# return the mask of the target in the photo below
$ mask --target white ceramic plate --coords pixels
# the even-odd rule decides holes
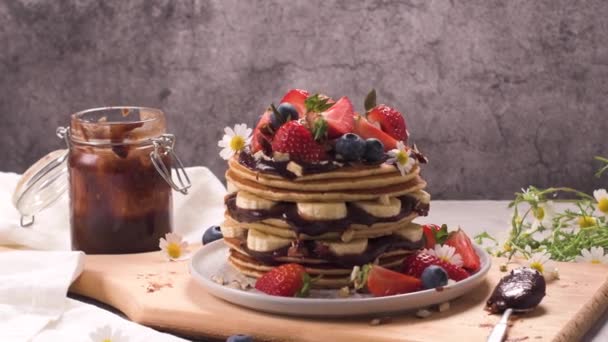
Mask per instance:
[[[481,258],[481,269],[469,278],[445,287],[441,292],[433,289],[406,294],[384,297],[361,296],[344,298],[337,298],[337,290],[318,290],[313,292],[311,297],[305,298],[296,298],[272,296],[253,290],[242,290],[222,285],[211,279],[218,276],[222,277],[228,283],[235,279],[242,282],[250,278],[245,278],[227,263],[228,253],[228,248],[221,239],[203,247],[193,255],[189,266],[192,277],[210,293],[215,296],[232,303],[255,310],[278,314],[300,316],[327,316],[339,317],[365,315],[403,311],[426,307],[448,301],[463,295],[477,287],[484,279],[491,265],[491,260],[488,254],[480,248],[475,246],[476,251]]]

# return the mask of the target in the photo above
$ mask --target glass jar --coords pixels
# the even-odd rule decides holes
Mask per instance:
[[[70,126],[58,128],[57,134],[66,141],[68,148],[67,158],[68,186],[70,209],[71,243],[73,250],[81,250],[88,254],[118,254],[144,252],[158,250],[160,238],[172,231],[172,189],[186,193],[191,183],[174,151],[174,136],[166,133],[166,123],[164,113],[157,109],[138,107],[106,107],[82,111],[72,115]],[[174,182],[172,176],[172,165],[176,168],[176,174],[179,185]],[[28,224],[22,218],[22,225]],[[48,187],[38,186],[43,189]]]

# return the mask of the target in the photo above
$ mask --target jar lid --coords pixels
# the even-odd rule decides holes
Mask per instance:
[[[26,227],[34,224],[34,216],[44,209],[57,201],[67,191],[68,183],[68,167],[67,165],[68,149],[62,149],[51,152],[28,168],[19,181],[14,191],[12,199],[13,204],[21,215],[21,226]]]

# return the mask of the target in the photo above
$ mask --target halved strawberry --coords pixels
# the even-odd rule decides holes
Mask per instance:
[[[434,248],[435,244],[436,244],[435,231],[439,230],[442,228],[437,225],[433,224],[422,225],[423,232],[425,237],[425,248],[430,249]]]
[[[272,152],[288,153],[291,160],[307,162],[314,162],[327,159],[327,156],[323,147],[323,146],[315,141],[312,134],[308,128],[298,121],[290,121],[280,127],[278,131],[276,132],[272,141]]]
[[[337,138],[345,134],[353,131],[354,127],[354,108],[349,98],[345,96],[336,101],[327,111],[320,114],[324,118],[328,125],[327,136],[331,139]]]
[[[459,227],[457,231],[454,231],[449,234],[448,238],[444,243],[455,248],[456,253],[460,254],[463,260],[463,267],[471,272],[475,272],[480,269],[481,264],[480,259],[474,249],[471,241],[464,231]]]
[[[367,119],[372,123],[379,123],[382,130],[395,139],[407,143],[408,133],[405,120],[402,114],[396,110],[384,104],[380,104],[371,109],[367,114]]]
[[[375,126],[362,116],[356,115],[354,122],[354,130],[353,132],[365,139],[374,138],[378,139],[383,143],[385,151],[388,151],[396,148],[397,140],[392,137],[381,130]]]
[[[270,123],[270,119],[271,111],[266,111],[260,118],[253,132],[251,143],[251,149],[253,154],[261,150],[264,150],[265,146],[269,147],[271,142],[272,138],[268,132],[268,126]]]
[[[367,283],[367,288],[371,294],[377,297],[382,296],[387,296],[412,292],[422,289],[422,283],[420,279],[397,272],[388,269],[374,264],[368,274]]]
[[[292,104],[297,110],[299,114],[300,118],[302,118],[306,112],[305,100],[309,95],[308,91],[299,89],[291,89],[285,94],[280,103],[288,102]]]
[[[274,268],[264,274],[256,281],[255,286],[256,289],[267,294],[277,296],[292,297],[296,296],[300,297],[308,295],[308,293],[310,286],[310,278],[306,272],[304,267],[298,264],[292,263],[290,264],[284,264]]]
[[[435,256],[421,252],[420,252],[409,255],[404,261],[403,268],[403,272],[408,275],[418,278],[420,278],[424,270],[431,265],[441,266],[447,273],[450,279],[457,281],[459,281],[469,277],[469,273],[465,269],[443,260]]]

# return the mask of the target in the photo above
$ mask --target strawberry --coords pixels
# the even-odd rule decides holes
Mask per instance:
[[[353,131],[354,127],[354,108],[349,98],[345,96],[336,101],[328,110],[320,114],[327,123],[328,126],[327,135],[329,139],[337,138],[345,134]]]
[[[434,248],[435,244],[436,244],[435,231],[442,229],[440,227],[434,224],[429,224],[427,225],[423,225],[422,227],[425,238],[425,248],[430,249]]]
[[[373,265],[368,275],[367,282],[367,288],[371,294],[377,297],[383,296],[387,296],[412,292],[422,289],[422,284],[421,280],[414,277],[390,270],[386,268],[377,265]]]
[[[355,116],[354,125],[354,132],[360,136],[365,139],[374,138],[378,139],[383,143],[385,152],[396,148],[397,140],[392,137],[375,126],[363,117],[359,116]]]
[[[305,100],[309,95],[308,91],[299,89],[290,89],[284,96],[280,103],[288,102],[292,104],[297,110],[300,116],[300,118],[303,117],[306,112]]]
[[[264,274],[256,281],[255,286],[256,289],[267,294],[276,296],[291,297],[297,296],[302,297],[307,295],[310,288],[310,278],[306,272],[304,267],[298,264],[293,263],[289,264],[284,264],[274,268]]]
[[[269,133],[268,127],[270,123],[270,118],[271,112],[267,110],[260,118],[253,132],[251,143],[251,149],[253,154],[265,148],[265,146],[270,146],[270,142],[272,138]]]
[[[326,154],[323,146],[315,141],[312,134],[308,128],[298,121],[290,121],[279,128],[272,141],[272,149],[274,152],[289,153],[290,159],[294,160],[308,162],[314,162],[326,159]]]
[[[474,249],[471,241],[464,231],[460,227],[458,230],[450,233],[445,243],[446,244],[455,248],[456,252],[462,256],[463,262],[463,267],[471,272],[475,272],[480,269],[481,264],[480,259]]]
[[[459,281],[469,277],[469,273],[465,269],[440,259],[435,256],[421,252],[420,252],[409,255],[404,261],[404,265],[403,272],[413,277],[420,278],[424,270],[431,265],[441,266],[447,273],[450,279]]]
[[[407,143],[408,135],[407,127],[403,115],[396,110],[384,104],[380,104],[371,109],[367,114],[367,119],[372,123],[379,123],[382,130],[395,139]]]

